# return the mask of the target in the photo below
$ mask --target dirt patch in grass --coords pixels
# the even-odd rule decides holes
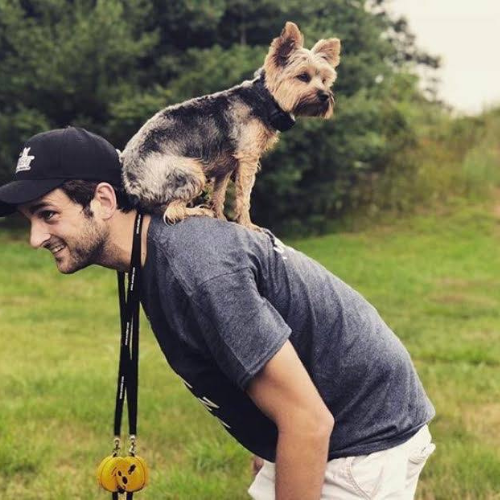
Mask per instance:
[[[496,218],[500,220],[500,203],[496,203],[494,206],[493,213]]]
[[[470,296],[470,295],[459,293],[445,293],[443,294],[437,294],[433,295],[432,300],[438,303],[448,305],[466,305],[469,307],[476,307],[496,309],[497,305],[496,301],[487,297]]]
[[[496,188],[495,190],[494,188],[494,195],[493,197],[495,201],[493,207],[493,214],[499,221],[500,219],[500,188]]]
[[[451,289],[467,290],[473,288],[480,288],[500,286],[500,280],[495,280],[487,279],[489,280],[479,279],[468,279],[453,277],[444,277],[437,280],[437,285],[441,287],[447,287]]]
[[[480,437],[481,441],[487,443],[495,449],[500,449],[500,434],[497,429],[500,429],[500,403],[488,403],[480,405],[466,408],[463,409],[463,416],[464,422],[468,431]]]

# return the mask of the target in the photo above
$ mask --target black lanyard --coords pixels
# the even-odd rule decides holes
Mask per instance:
[[[137,430],[138,375],[139,339],[139,310],[141,259],[141,235],[143,215],[138,212],[134,224],[134,229],[131,261],[128,276],[128,287],[127,294],[125,298],[125,272],[118,272],[118,284],[121,325],[121,342],[114,425],[115,447],[119,448],[123,407],[125,396],[127,397],[127,401],[130,442],[131,440],[130,454],[135,455],[135,442]]]

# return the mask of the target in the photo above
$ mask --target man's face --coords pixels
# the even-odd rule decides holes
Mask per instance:
[[[31,222],[30,243],[33,248],[46,248],[53,254],[58,270],[64,274],[70,274],[100,261],[103,254],[108,231],[94,216],[84,212],[83,207],[69,199],[61,189],[56,189],[38,200],[19,206],[18,210]]]

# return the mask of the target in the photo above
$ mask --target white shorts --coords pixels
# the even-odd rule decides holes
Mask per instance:
[[[321,500],[353,500],[357,499],[374,500],[410,500],[414,498],[419,476],[428,458],[435,449],[430,432],[426,424],[412,438],[398,446],[366,455],[334,459],[328,462],[325,473],[325,479],[322,491]],[[257,475],[248,492],[254,500],[275,500],[275,463],[264,461],[264,465]]]

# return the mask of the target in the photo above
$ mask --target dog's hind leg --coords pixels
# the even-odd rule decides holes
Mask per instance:
[[[186,157],[152,153],[145,158],[130,164],[124,163],[124,181],[127,192],[132,195],[137,197],[141,205],[148,210],[154,212],[163,211],[164,222],[175,223],[189,216],[214,216],[213,210],[199,206],[190,208],[186,206],[200,194],[206,184],[206,178],[203,172],[203,166],[200,160]]]
[[[178,222],[190,216],[205,216],[214,217],[214,212],[208,208],[200,206],[194,207],[187,207],[187,202],[184,200],[172,200],[168,205],[164,212],[163,217],[165,223],[173,223]]]
[[[178,169],[172,177],[174,184],[169,187],[173,192],[169,197],[169,201],[163,214],[163,218],[166,223],[173,223],[178,222],[190,216],[205,216],[214,217],[214,213],[210,208],[202,206],[188,207],[186,206],[202,192],[206,182],[206,178],[203,172],[202,164],[199,160],[188,158],[180,158],[181,162],[177,167]]]

